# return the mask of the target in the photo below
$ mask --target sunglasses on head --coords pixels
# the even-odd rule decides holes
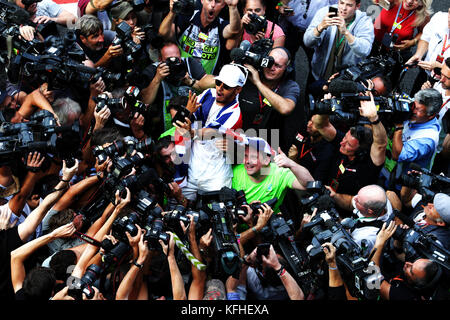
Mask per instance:
[[[227,85],[221,81],[219,80],[215,80],[215,83],[217,87],[221,87],[219,86],[223,85],[223,87],[225,90],[229,90],[234,88],[235,87],[231,87]]]

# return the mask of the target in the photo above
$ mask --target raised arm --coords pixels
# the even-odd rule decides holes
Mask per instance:
[[[228,39],[240,34],[241,30],[241,20],[238,8],[237,7],[239,0],[225,0],[225,2],[228,6],[229,10],[229,19],[230,23],[224,28],[223,33],[223,38]]]
[[[58,238],[62,238],[72,236],[76,229],[75,228],[72,222],[56,229],[50,233],[46,235],[37,238],[23,245],[11,252],[11,277],[14,290],[16,292],[21,289],[26,276],[26,273],[24,264],[28,257],[39,248]]]
[[[170,5],[169,3],[170,8],[169,12],[161,23],[159,29],[159,34],[166,40],[175,40],[175,35],[176,27],[174,22],[175,20],[176,15],[173,11],[173,2],[178,0],[170,0]]]
[[[173,238],[173,234],[169,231],[170,239],[167,246],[162,240],[159,240],[164,253],[167,257],[169,266],[170,273],[172,286],[173,300],[185,300],[187,299],[185,290],[184,283],[181,273],[178,267],[174,252],[175,243]]]
[[[78,162],[77,159],[74,166],[70,168],[66,167],[65,161],[63,161],[63,167],[62,169],[63,173],[61,181],[57,184],[53,192],[46,196],[40,205],[27,217],[23,223],[18,226],[18,231],[20,238],[24,241],[35,231],[37,227],[41,222],[45,215],[50,209],[61,195],[67,190],[69,182],[78,170]]]
[[[304,167],[298,164],[294,161],[288,158],[284,152],[283,153],[280,147],[278,149],[278,155],[274,157],[274,162],[280,167],[285,168],[289,168],[295,176],[296,178],[293,183],[292,186],[293,189],[301,190],[305,190],[307,182],[314,181],[314,179],[308,170]]]

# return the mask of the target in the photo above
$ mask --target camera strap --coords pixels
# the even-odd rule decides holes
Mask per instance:
[[[186,246],[174,232],[173,234],[172,232],[174,241],[177,246],[191,263],[193,265],[199,270],[201,271],[206,270],[207,266],[193,256],[190,252]]]
[[[102,246],[101,242],[100,242],[93,238],[88,236],[87,235],[82,233],[78,231],[75,231],[75,236],[76,236],[80,239],[87,243],[95,246],[101,248],[99,247],[103,247]]]

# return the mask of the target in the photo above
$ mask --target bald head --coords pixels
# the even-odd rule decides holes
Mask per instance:
[[[377,185],[369,185],[360,189],[357,196],[359,204],[365,209],[360,211],[361,213],[368,216],[379,216],[383,214],[386,208],[387,198],[385,190],[381,187]]]

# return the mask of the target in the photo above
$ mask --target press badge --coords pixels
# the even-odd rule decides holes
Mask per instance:
[[[272,106],[268,100],[266,99],[268,98],[264,98],[263,101],[267,106],[272,107]]]
[[[208,39],[208,35],[202,32],[201,31],[198,35],[198,38],[204,41],[206,41]]]

